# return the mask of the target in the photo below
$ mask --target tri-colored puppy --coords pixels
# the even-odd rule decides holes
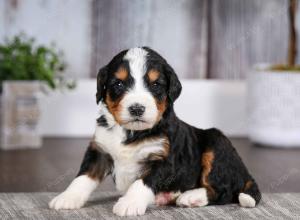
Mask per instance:
[[[216,204],[238,203],[243,207],[253,207],[261,200],[261,195],[257,185],[228,139],[217,129],[202,130],[189,125],[179,119],[174,112],[173,104],[181,92],[181,85],[172,67],[157,53],[149,48],[143,47],[123,51],[114,57],[110,63],[99,71],[97,79],[97,91],[96,98],[100,108],[100,116],[97,120],[97,124],[94,138],[86,152],[78,175],[66,190],[51,201],[50,207],[56,209],[73,209],[82,207],[105,176],[112,174],[117,188],[124,194],[113,207],[113,212],[120,216],[143,215],[148,205],[154,203],[163,205],[173,203],[186,207],[197,207]]]

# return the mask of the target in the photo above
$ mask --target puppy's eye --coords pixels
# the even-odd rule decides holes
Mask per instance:
[[[122,81],[118,81],[114,83],[114,86],[118,88],[123,88],[124,84]]]
[[[158,82],[153,82],[152,85],[152,87],[156,88],[157,87],[160,85]]]
[[[123,86],[123,83],[122,82],[118,82],[117,85],[119,87]]]

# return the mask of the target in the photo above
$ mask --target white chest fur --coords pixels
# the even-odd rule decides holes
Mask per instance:
[[[139,175],[141,171],[141,166],[140,161],[147,157],[150,153],[158,153],[164,150],[164,147],[163,147],[165,140],[162,138],[145,141],[138,144],[124,145],[123,142],[126,138],[126,134],[123,128],[117,124],[116,124],[111,115],[105,114],[107,120],[108,120],[109,127],[96,126],[96,130],[95,132],[94,139],[97,145],[104,151],[111,155],[114,161],[114,172],[116,184],[116,188],[121,192],[125,192],[128,188],[136,179]]]

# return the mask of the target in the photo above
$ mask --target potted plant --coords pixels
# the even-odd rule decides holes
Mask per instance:
[[[287,63],[279,65],[258,65],[249,76],[248,81],[248,95],[249,129],[249,136],[252,141],[256,143],[277,147],[300,147],[300,66],[296,65],[297,47],[297,35],[295,26],[295,22],[297,7],[297,0],[289,0],[289,42]]]
[[[44,84],[53,89],[62,88],[64,87],[71,88],[75,85],[66,80],[63,71],[66,67],[62,57],[62,53],[56,50],[54,46],[48,47],[36,44],[33,38],[29,38],[24,34],[20,34],[0,45],[0,83],[1,105],[1,141],[0,148],[5,149],[11,149],[29,147],[37,147],[41,146],[41,137],[39,133],[39,121],[40,115],[39,100],[41,88],[45,88]]]

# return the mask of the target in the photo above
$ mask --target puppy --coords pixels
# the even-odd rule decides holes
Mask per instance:
[[[52,200],[49,204],[52,209],[73,209],[82,207],[99,184],[107,175],[112,174],[117,188],[123,195],[113,207],[113,212],[120,216],[128,216],[143,215],[150,204],[156,203],[162,205],[174,203],[179,206],[188,207],[195,207],[233,203],[238,203],[243,207],[254,207],[261,200],[261,194],[255,181],[250,174],[230,142],[219,130],[213,128],[206,130],[196,128],[187,124],[179,119],[174,112],[173,107],[174,102],[180,94],[182,88],[177,76],[171,66],[158,53],[147,47],[143,47],[122,51],[112,59],[108,65],[100,69],[97,78],[97,90],[96,99],[100,109],[100,116],[97,120],[97,124],[93,140],[87,149],[78,175],[66,190]]]

